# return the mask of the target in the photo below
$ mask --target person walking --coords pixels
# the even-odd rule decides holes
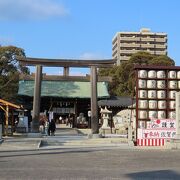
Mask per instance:
[[[51,136],[55,136],[56,126],[54,119],[52,119],[49,125],[49,128]]]
[[[45,134],[46,136],[50,135],[49,128],[49,123],[47,119],[45,122],[44,129],[45,127]]]

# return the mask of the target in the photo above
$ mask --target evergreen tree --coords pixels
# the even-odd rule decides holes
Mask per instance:
[[[148,65],[167,66],[174,66],[175,64],[173,60],[167,56],[165,55],[161,56],[157,55],[153,55],[147,52],[140,51],[132,55],[128,61],[126,62],[124,62],[118,66],[114,66],[113,68],[105,69],[100,69],[98,73],[101,76],[105,76],[103,75],[110,76],[111,76],[113,80],[109,85],[109,91],[111,95],[124,96],[132,96],[133,94],[134,89],[135,85],[135,75],[134,66],[137,65]]]
[[[0,96],[2,99],[14,102],[16,102],[18,89],[19,77],[20,74],[23,73],[29,74],[29,69],[26,67],[24,67],[17,61],[16,56],[21,56],[25,57],[25,53],[23,49],[13,46],[1,46],[0,49]]]

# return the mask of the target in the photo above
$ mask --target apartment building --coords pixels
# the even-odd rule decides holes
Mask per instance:
[[[117,65],[118,65],[124,61],[130,60],[129,59],[133,53],[135,53],[139,51],[144,51],[148,52],[152,54],[159,55],[167,55],[167,34],[165,33],[159,33],[151,32],[151,30],[146,28],[142,28],[141,30],[140,28],[140,32],[117,32],[113,39],[112,40],[112,57],[113,59],[117,59]]]

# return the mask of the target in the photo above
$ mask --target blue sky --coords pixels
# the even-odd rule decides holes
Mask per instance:
[[[149,1],[143,0],[0,0],[0,45],[14,45],[22,48],[25,50],[26,56],[31,57],[58,58],[98,59],[107,59],[111,58],[111,42],[114,35],[119,31],[139,31],[142,27],[149,28],[154,32],[164,32],[168,34],[168,55],[175,60],[177,66],[180,66],[180,19],[180,9],[180,0],[153,0]],[[44,68],[44,72],[51,74],[55,74],[62,73],[60,68]],[[71,74],[78,75],[88,73],[88,69],[75,69],[77,68],[71,70]],[[31,71],[35,71],[32,67]]]

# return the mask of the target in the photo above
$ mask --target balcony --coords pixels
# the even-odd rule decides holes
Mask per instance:
[[[112,47],[113,52],[114,51],[117,50],[118,46],[117,48],[117,43],[116,45]]]
[[[167,49],[167,45],[164,44],[164,45],[155,44],[155,48],[158,48]]]
[[[129,54],[137,53],[139,50],[135,50],[133,49],[131,50],[120,50],[120,53]]]
[[[130,57],[126,56],[120,56],[120,60],[129,60]]]
[[[131,48],[136,47],[140,47],[140,44],[132,43],[122,43],[121,42],[120,47],[133,47]]]
[[[168,40],[166,38],[155,38],[156,43],[157,42],[162,42],[164,43]]]
[[[167,52],[165,51],[155,51],[156,55],[166,55]]]
[[[150,38],[149,37],[145,38],[141,38],[141,41],[146,42],[151,42],[155,41],[154,38]]]
[[[117,55],[117,50],[115,51],[113,51],[112,54],[113,57]]]
[[[154,48],[156,46],[153,44],[141,44],[141,47],[144,48]]]
[[[120,37],[120,40],[129,41],[140,41],[140,38],[138,37]]]

